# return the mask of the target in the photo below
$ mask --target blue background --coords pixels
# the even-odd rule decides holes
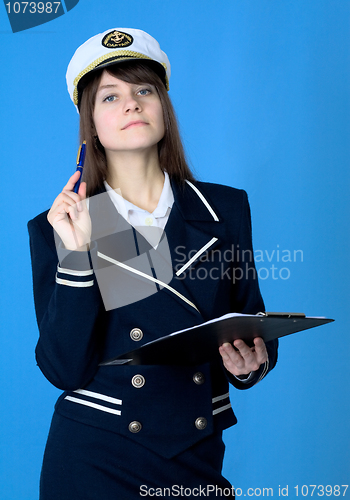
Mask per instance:
[[[143,1],[81,0],[74,9],[51,22],[13,35],[5,10],[0,10],[1,84],[1,330],[0,371],[1,382],[0,497],[4,500],[37,500],[41,461],[55,400],[60,393],[48,383],[35,365],[34,350],[38,334],[33,307],[30,263],[26,221],[50,206],[74,169],[77,148],[78,116],[65,88],[65,69],[75,49],[92,35],[114,27],[137,27],[154,35],[166,51],[173,67],[169,90],[179,117],[185,148],[199,179],[247,189],[252,210],[255,249],[262,252],[265,260],[258,262],[267,311],[298,311],[335,318],[335,323],[281,339],[278,366],[264,381],[248,391],[232,390],[232,402],[240,423],[224,433],[227,449],[223,472],[236,488],[272,488],[278,497],[278,487],[289,486],[288,497],[296,497],[295,485],[311,485],[349,484],[349,264],[350,56],[349,0],[179,0],[175,2]],[[292,262],[282,262],[283,250],[291,252]]]

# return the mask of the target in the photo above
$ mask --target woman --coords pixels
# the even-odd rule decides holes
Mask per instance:
[[[133,499],[141,496],[186,497],[233,497],[231,485],[221,474],[224,449],[221,431],[237,422],[230,404],[228,390],[229,381],[239,389],[249,388],[263,378],[276,363],[278,342],[265,343],[255,338],[255,347],[249,347],[241,340],[221,346],[216,360],[202,365],[107,366],[99,364],[174,331],[190,327],[232,311],[254,314],[264,309],[252,256],[250,213],[246,193],[229,187],[195,181],[186,163],[172,107],[167,92],[170,74],[170,61],[153,38],[138,29],[114,29],[95,36],[77,50],[68,68],[67,81],[71,96],[80,111],[80,137],[87,142],[86,167],[78,193],[72,192],[81,174],[75,172],[49,210],[29,222],[35,302],[40,335],[36,351],[38,365],[52,384],[65,391],[57,402],[45,452],[41,478],[41,499]]]

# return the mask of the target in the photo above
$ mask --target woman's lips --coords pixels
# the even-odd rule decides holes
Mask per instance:
[[[124,130],[131,127],[136,126],[140,126],[147,125],[147,123],[142,121],[133,121],[129,122],[126,126],[121,129]]]

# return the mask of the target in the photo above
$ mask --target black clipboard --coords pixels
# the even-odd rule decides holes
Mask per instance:
[[[218,347],[225,342],[232,342],[237,339],[242,339],[249,345],[253,345],[253,339],[257,337],[263,338],[265,342],[315,327],[335,321],[324,317],[307,317],[302,313],[261,313],[254,315],[231,313],[205,323],[183,330],[179,331],[145,344],[139,348],[128,352],[104,362],[99,366],[107,366],[127,364],[134,365],[191,365],[200,364],[214,360],[219,354]]]

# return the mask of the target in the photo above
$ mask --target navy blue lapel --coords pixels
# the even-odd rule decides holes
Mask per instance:
[[[219,220],[214,220],[213,216],[196,192],[187,184],[181,186],[176,183],[172,182],[172,187],[175,200],[165,230],[171,253],[174,277],[170,285],[187,297],[198,306],[196,299],[198,288],[204,286],[203,281],[194,279],[191,273],[195,267],[206,254],[219,247],[223,238],[224,225],[220,219],[215,207],[209,202],[210,207]]]
[[[172,209],[165,229],[172,255],[174,272],[180,271],[191,260],[191,267],[195,266],[206,251],[210,251],[219,246],[222,238],[223,225],[212,203],[208,203],[219,220],[214,220],[213,216],[194,190],[187,184],[181,187],[176,183],[172,183],[172,187],[175,201]],[[208,250],[203,250],[207,245],[209,245]],[[199,253],[198,257],[192,260],[197,253]]]

